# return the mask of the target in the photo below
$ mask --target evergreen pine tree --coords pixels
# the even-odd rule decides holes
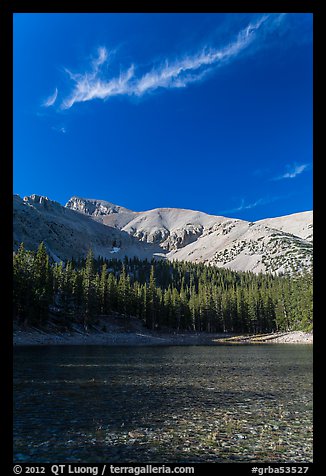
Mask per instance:
[[[90,249],[88,252],[85,264],[82,275],[82,282],[83,294],[82,305],[83,323],[86,331],[88,328],[90,321],[94,315],[96,305],[95,284],[94,286],[95,273],[94,260],[93,255],[93,251]]]

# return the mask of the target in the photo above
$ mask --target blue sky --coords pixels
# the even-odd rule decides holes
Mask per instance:
[[[14,192],[22,196],[34,193],[44,195],[63,204],[73,195],[107,200],[137,211],[160,207],[190,208],[213,214],[254,220],[312,209],[312,14],[14,14]]]

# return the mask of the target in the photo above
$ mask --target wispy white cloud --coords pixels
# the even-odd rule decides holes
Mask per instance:
[[[105,47],[99,47],[98,50],[98,57],[93,60],[93,67],[94,71],[98,71],[101,65],[105,63],[107,61],[108,57],[108,53]]]
[[[241,204],[236,207],[231,209],[223,210],[219,213],[225,214],[226,213],[231,213],[240,212],[244,210],[252,209],[262,205],[266,205],[282,199],[288,198],[291,195],[289,194],[285,196],[284,195],[280,196],[271,196],[263,197],[258,199],[253,202],[247,202],[246,204],[246,199],[242,198],[240,203]]]
[[[304,172],[309,166],[309,164],[292,164],[287,166],[287,172],[281,175],[274,178],[273,180],[291,179],[294,178]]]
[[[43,103],[44,108],[45,107],[48,107],[53,106],[56,101],[58,94],[58,90],[56,87],[54,93],[49,96]]]
[[[251,203],[245,203],[245,199],[241,199],[241,201],[240,205],[234,208],[226,210],[224,210],[220,213],[232,213],[240,211],[254,208],[258,206],[259,205],[265,204],[269,202],[269,201],[270,200],[261,198]]]
[[[67,69],[65,70],[74,84],[72,91],[69,96],[64,99],[61,105],[61,109],[69,109],[76,103],[99,99],[106,100],[115,96],[133,96],[140,97],[159,88],[183,88],[192,83],[200,81],[210,72],[220,66],[234,60],[259,38],[264,29],[269,31],[273,28],[278,28],[282,17],[281,15],[263,15],[256,21],[251,23],[241,30],[231,42],[219,48],[206,47],[194,54],[184,56],[173,61],[167,59],[159,65],[153,67],[148,71],[140,75],[136,75],[136,67],[133,63],[126,70],[121,72],[117,77],[110,77],[102,71],[103,67],[107,62],[110,54],[105,47],[100,47],[97,52],[97,56],[92,60],[89,71],[82,73],[74,73]]]
[[[96,72],[93,71],[91,74],[77,75],[70,74],[71,79],[75,80],[75,86],[71,95],[63,101],[62,106],[63,109],[69,109],[75,102],[83,102],[95,99],[108,99],[109,97],[126,94],[130,94],[128,83],[134,74],[134,66],[132,65],[126,72],[121,73],[119,77],[111,79],[108,81],[104,81],[99,78]]]
[[[208,66],[216,65],[222,62],[235,57],[253,41],[255,33],[266,20],[269,16],[263,16],[254,24],[249,25],[239,33],[235,41],[220,49],[210,49],[206,48],[195,55],[186,57],[176,61],[171,64],[168,60],[161,66],[143,75],[134,85],[134,94],[139,95],[159,87],[167,88],[180,87],[184,87],[191,82],[201,80],[207,71]]]
[[[65,134],[67,133],[67,130],[65,126],[53,126],[52,129],[53,130],[60,133]]]

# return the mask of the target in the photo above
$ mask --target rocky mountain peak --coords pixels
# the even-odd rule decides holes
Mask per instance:
[[[235,270],[278,274],[283,273],[295,274],[312,268],[312,253],[313,215],[312,211],[304,212],[252,222],[237,219],[211,215],[199,211],[171,208],[159,208],[142,212],[135,212],[103,200],[89,199],[73,196],[64,207],[58,203],[40,195],[32,195],[21,200],[19,196],[14,196],[14,250],[23,242],[30,249],[36,249],[41,240],[45,242],[52,255],[64,260],[70,259],[72,255],[77,257],[86,256],[88,249],[92,248],[95,256],[100,256],[108,258],[138,257],[142,259],[162,259],[198,262]]]
[[[52,200],[45,196],[34,194],[33,194],[29,196],[25,196],[22,201],[30,205],[35,206],[42,209],[51,211],[58,210],[56,211],[61,210],[62,206],[61,204],[53,200]]]
[[[74,196],[66,203],[65,207],[94,217],[99,217],[109,215],[114,213],[129,212],[130,210],[115,204],[102,200],[94,199],[90,199]]]

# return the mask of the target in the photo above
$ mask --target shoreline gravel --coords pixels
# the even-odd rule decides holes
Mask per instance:
[[[313,333],[296,332],[288,332],[268,334],[249,335],[214,334],[189,332],[177,333],[168,333],[144,330],[143,331],[123,332],[110,331],[108,332],[68,332],[64,333],[54,332],[46,332],[42,330],[33,328],[24,330],[20,329],[14,331],[13,340],[13,346],[46,345],[104,345],[115,346],[119,345],[138,346],[171,346],[194,345],[234,345],[257,344],[313,344]]]

